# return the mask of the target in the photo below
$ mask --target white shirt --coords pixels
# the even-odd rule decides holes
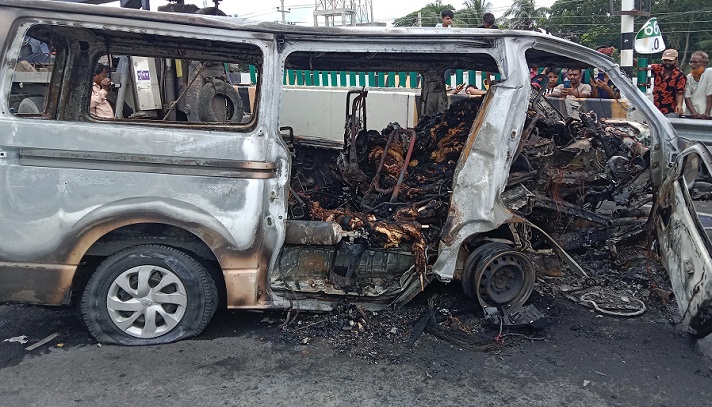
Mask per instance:
[[[690,98],[694,107],[698,114],[704,114],[706,111],[706,99],[708,95],[712,95],[712,68],[707,68],[701,76],[699,82],[695,80],[692,74],[688,74],[685,91],[685,98]],[[686,105],[685,112],[686,115],[690,115],[691,113]]]
[[[570,95],[569,97],[587,98],[591,97],[592,90],[591,86],[587,84],[579,83],[576,89],[577,91],[577,95]],[[564,84],[560,84],[555,87],[551,93],[551,96],[557,97],[561,97],[562,92],[564,88]]]

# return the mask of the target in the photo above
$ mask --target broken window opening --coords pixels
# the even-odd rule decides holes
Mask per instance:
[[[198,125],[230,130],[252,128],[256,122],[262,66],[262,52],[258,46],[247,43],[230,43],[192,38],[179,39],[170,37],[127,31],[114,31],[67,26],[54,26],[37,24],[29,29],[14,76],[14,83],[9,102],[12,114],[34,116],[41,115],[48,90],[54,89],[56,94],[64,86],[69,99],[82,100],[85,104],[84,110],[65,109],[64,117],[73,120],[84,120],[81,116],[96,120],[117,120],[134,123],[169,125]],[[86,81],[77,86],[63,84],[62,73],[52,74],[52,68],[65,60],[71,60],[77,73],[85,73]],[[97,64],[104,64],[110,85],[93,87]],[[91,101],[92,92],[102,102],[103,114],[97,114],[96,107]],[[79,44],[79,49],[63,47],[64,43]]]
[[[12,84],[8,100],[9,113],[19,117],[51,118],[53,114],[59,93],[59,86],[63,72],[63,67],[66,57],[66,41],[49,27],[38,25],[27,28],[22,40],[17,62],[14,68]]]
[[[111,88],[108,98],[117,119],[126,119],[132,122],[149,123],[159,121],[163,123],[175,122],[217,125],[245,125],[254,122],[260,72],[255,66],[243,61],[219,59],[213,55],[205,55],[199,60],[180,58],[187,53],[175,49],[172,57],[162,58],[136,53],[129,55],[103,54],[97,58],[95,65],[102,64],[108,67],[111,78]],[[90,115],[95,119],[108,119],[96,115],[90,106]],[[117,104],[121,106],[121,110],[116,112]]]

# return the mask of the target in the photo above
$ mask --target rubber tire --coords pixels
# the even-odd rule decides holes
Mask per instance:
[[[224,81],[215,78],[213,81],[205,83],[199,91],[198,100],[198,117],[201,122],[221,122],[217,117],[212,107],[213,98],[218,95],[221,95],[229,100],[233,107],[233,112],[230,118],[227,119],[226,122],[237,123],[241,122],[244,115],[242,100],[235,88]]]
[[[126,249],[109,257],[101,263],[88,282],[81,297],[81,318],[91,334],[99,343],[114,344],[133,346],[163,344],[173,342],[198,335],[204,330],[217,308],[219,298],[216,286],[208,271],[197,261],[183,252],[170,247],[159,245],[143,245]],[[159,266],[170,270],[182,281],[188,297],[185,314],[179,323],[170,331],[157,338],[136,338],[121,331],[111,319],[107,310],[106,299],[110,286],[119,275],[130,268],[146,264]]]
[[[41,114],[44,110],[44,97],[28,97],[23,99],[19,105],[17,110],[17,114]]]

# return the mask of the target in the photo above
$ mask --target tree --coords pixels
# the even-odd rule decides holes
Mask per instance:
[[[444,9],[455,10],[455,8],[450,4],[445,4],[440,0],[436,0],[435,2],[429,3],[424,7],[420,9],[422,21],[422,26],[427,27],[432,27],[441,22],[440,14]],[[403,17],[394,20],[393,25],[397,27],[409,27],[418,26],[418,10]]]
[[[453,10],[455,15],[453,23],[454,27],[477,27],[482,25],[482,15],[491,10],[491,2],[484,0],[464,0],[464,8],[460,10],[456,10],[451,4],[445,4],[440,0],[428,4],[420,10],[422,21],[422,26],[431,27],[441,22],[440,13],[446,9]],[[403,17],[394,20],[393,25],[401,27],[418,26],[418,10]]]
[[[593,48],[604,45],[613,45],[618,49],[621,43],[620,28],[620,17],[611,15],[609,0],[591,0],[581,1],[559,0],[552,5],[548,18],[539,21],[540,25],[546,28],[553,34]],[[693,51],[702,50],[712,54],[712,34],[708,28],[712,19],[712,0],[652,0],[651,15],[657,18],[667,47],[678,49],[680,65],[684,67]],[[637,17],[635,26],[639,29],[649,17]]]
[[[539,26],[547,28],[552,34],[593,48],[604,45],[615,44],[620,44],[620,17],[613,17],[610,13],[610,0],[596,0],[576,1],[558,0],[550,7],[548,17],[539,21]]]
[[[657,16],[659,25],[668,48],[678,49],[680,66],[684,66],[693,52],[698,50],[702,50],[708,53],[712,53],[712,35],[709,28],[712,21],[712,0],[658,0],[653,2],[653,15]]]
[[[545,18],[549,10],[548,8],[544,7],[537,8],[535,4],[534,0],[514,0],[508,11],[504,15],[504,17],[509,19],[508,23],[509,27],[513,29],[532,30],[536,28],[539,19]]]
[[[455,20],[454,25],[457,27],[478,27],[483,24],[482,17],[484,13],[491,11],[491,3],[485,0],[464,0],[464,8],[455,12]]]

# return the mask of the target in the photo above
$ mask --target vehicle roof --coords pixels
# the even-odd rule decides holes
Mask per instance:
[[[473,35],[480,39],[490,39],[520,37],[534,38],[540,43],[546,43],[550,49],[570,49],[576,53],[593,55],[591,49],[564,39],[533,31],[471,28],[453,28],[445,29],[434,27],[373,27],[369,26],[345,27],[320,27],[288,25],[270,22],[262,22],[236,17],[231,17],[151,11],[64,2],[51,0],[25,0],[19,4],[16,0],[0,0],[0,7],[9,7],[17,9],[29,9],[46,11],[56,13],[76,13],[101,17],[118,18],[151,22],[173,23],[200,27],[279,34],[347,38],[369,37],[376,38],[423,38],[432,37],[464,40],[473,39]],[[526,55],[531,64],[568,66],[571,61],[566,59],[552,60],[543,56],[538,62],[537,52]],[[613,62],[609,58],[600,54],[593,57]]]
[[[19,4],[16,0],[0,0],[0,7],[7,6],[18,9],[31,9],[82,14],[158,22],[170,22],[189,25],[227,29],[238,29],[263,32],[311,34],[342,36],[342,35],[397,36],[414,36],[433,35],[453,37],[459,37],[476,33],[480,36],[497,37],[523,36],[528,37],[547,37],[540,33],[531,31],[511,30],[498,30],[474,28],[451,28],[446,30],[434,27],[379,27],[367,26],[345,27],[321,27],[288,25],[270,22],[263,22],[237,17],[230,17],[195,14],[150,11],[65,2],[53,0],[25,0]],[[568,41],[554,37],[550,37],[564,42]]]

